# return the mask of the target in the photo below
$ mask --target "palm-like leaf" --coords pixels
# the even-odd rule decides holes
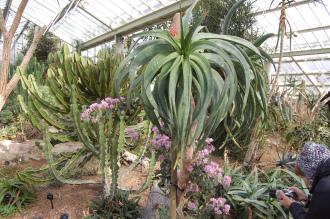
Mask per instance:
[[[200,140],[212,134],[229,113],[243,112],[247,105],[253,83],[257,86],[263,86],[258,83],[258,73],[252,61],[247,54],[248,51],[250,55],[259,59],[261,55],[257,47],[245,40],[234,36],[222,35],[202,32],[203,27],[199,26],[199,22],[189,23],[192,9],[188,9],[185,16],[181,20],[181,39],[175,39],[167,30],[155,30],[138,34],[139,37],[151,36],[157,39],[136,46],[119,67],[117,72],[116,91],[120,91],[121,84],[128,76],[132,82],[131,92],[139,85],[141,86],[141,97],[147,116],[155,124],[159,124],[160,120],[164,122],[164,129],[171,137],[173,150],[178,151],[187,145],[191,145],[196,139]],[[263,96],[259,95],[255,101],[262,101]]]

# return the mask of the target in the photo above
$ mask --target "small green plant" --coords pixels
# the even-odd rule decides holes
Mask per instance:
[[[17,211],[17,207],[16,207],[12,205],[0,205],[0,214],[1,216],[6,217],[10,216],[16,212]]]
[[[95,219],[112,218],[116,218],[135,219],[140,217],[141,215],[142,210],[139,206],[138,204],[139,198],[135,198],[129,199],[128,194],[129,193],[120,192],[122,193],[117,193],[116,197],[114,197],[114,199],[109,202],[109,200],[107,199],[103,199],[99,201],[94,201],[90,206],[92,210],[91,214],[87,218]]]
[[[16,137],[17,131],[18,131],[16,126],[12,125],[13,126],[7,126],[1,129],[0,130],[0,140],[5,139],[15,139]]]
[[[13,121],[13,113],[11,111],[7,110],[4,110],[0,112],[0,123],[5,125],[8,124]]]
[[[13,213],[15,208],[16,209],[21,210],[21,209],[25,204],[29,203],[34,200],[35,197],[30,186],[16,178],[11,179],[3,178],[0,182],[0,205],[2,213],[3,214],[7,214],[11,212]]]

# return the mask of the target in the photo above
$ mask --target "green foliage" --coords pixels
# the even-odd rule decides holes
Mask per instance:
[[[327,110],[328,109],[324,109],[319,112],[311,122],[306,122],[299,124],[292,125],[286,132],[286,138],[289,143],[296,149],[298,150],[298,149],[302,148],[305,142],[312,141],[329,146],[330,146],[330,127],[328,121],[327,114],[326,116]]]
[[[251,172],[246,174],[239,169],[231,168],[227,168],[225,173],[232,176],[232,185],[227,193],[226,197],[233,207],[236,217],[234,218],[258,218],[273,219],[282,217],[284,218],[288,218],[288,214],[280,205],[278,201],[269,197],[269,189],[284,189],[290,186],[296,186],[299,188],[305,188],[305,185],[302,179],[289,170],[281,169],[275,169],[269,172],[264,172],[258,169],[255,169]],[[247,216],[251,214],[253,215],[251,217]]]
[[[16,126],[7,126],[5,127],[0,129],[0,138],[1,140],[6,139],[15,139],[17,134],[18,130]]]
[[[278,154],[279,158],[280,159],[276,160],[276,166],[283,168],[289,169],[293,170],[296,164],[296,157],[291,154],[286,152],[282,152],[282,155]]]
[[[135,198],[131,198],[130,200],[127,193],[118,193],[112,200],[104,199],[100,200],[102,201],[97,201],[93,202],[90,206],[92,211],[92,214],[86,218],[94,219],[113,218],[118,218],[133,219],[141,217],[142,210],[141,207],[139,207],[138,203],[139,199]]]
[[[35,52],[34,54],[36,58],[39,62],[46,62],[48,57],[49,53],[55,52],[59,47],[60,43],[60,39],[56,36],[50,32],[46,32],[42,37],[39,42]],[[27,43],[25,47],[22,51],[24,55],[32,43],[35,32],[35,25],[31,25],[30,27],[29,25],[28,31],[26,37]]]
[[[123,80],[129,77],[132,82],[131,91],[134,91],[140,84],[142,102],[148,118],[159,127],[159,120],[165,123],[163,129],[172,139],[172,151],[182,152],[184,147],[192,144],[197,139],[205,138],[215,132],[218,126],[223,122],[223,132],[217,135],[233,140],[235,136],[231,130],[247,131],[254,124],[256,115],[264,118],[267,108],[266,103],[264,71],[260,71],[262,67],[262,56],[257,48],[251,43],[243,39],[233,36],[221,35],[202,32],[203,28],[199,25],[202,19],[196,19],[194,23],[189,24],[191,7],[181,21],[181,38],[172,37],[167,30],[156,30],[140,33],[135,37],[144,37],[149,36],[158,38],[137,45],[121,64],[117,72],[117,82],[116,87],[118,92]],[[237,121],[238,117],[244,121]],[[154,90],[150,89],[154,84]]]
[[[196,13],[205,13],[206,15],[202,25],[207,27],[208,31],[214,33],[221,33],[224,25],[224,19],[228,12],[231,8],[238,0],[229,0],[225,1],[219,0],[203,0],[198,3],[195,10]],[[230,26],[227,34],[236,36],[244,38],[249,40],[253,40],[256,38],[256,34],[254,31],[253,27],[255,27],[256,21],[255,17],[252,12],[253,7],[251,3],[247,2],[239,7],[239,8],[234,14],[231,20]]]
[[[0,123],[4,125],[6,125],[12,122],[13,120],[13,113],[11,111],[7,110],[2,110],[0,113]]]
[[[20,210],[24,205],[31,202],[35,197],[31,187],[27,184],[21,181],[17,178],[10,179],[4,178],[0,180],[0,206],[4,204],[4,200],[3,200],[6,193],[9,193],[11,196],[8,204],[6,205],[10,205],[15,207]]]
[[[12,205],[0,205],[0,215],[4,217],[8,217],[15,213],[17,211],[17,207],[16,207]]]

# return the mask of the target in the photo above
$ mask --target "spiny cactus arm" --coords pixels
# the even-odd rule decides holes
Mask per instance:
[[[25,172],[27,171],[17,173],[17,178],[21,181],[31,185],[41,185],[46,184],[54,180],[54,177],[47,175],[49,176],[45,176],[48,171],[49,170],[45,171],[45,174],[39,175],[38,175],[32,171],[28,172]]]
[[[145,124],[144,130],[147,130],[146,137],[144,142],[144,146],[143,147],[142,146],[137,159],[129,166],[127,174],[128,173],[131,171],[141,162],[142,158],[144,155],[147,148],[148,144],[150,140],[151,130],[151,125],[152,125],[150,121],[146,121]]]
[[[63,65],[65,72],[64,77],[68,84],[76,83],[75,82],[76,79],[73,73],[73,69],[72,62],[73,60],[71,54],[68,54],[68,57],[65,57],[64,62],[64,67]]]
[[[120,155],[121,151],[123,148],[125,144],[125,112],[122,111],[120,117],[119,130],[119,134],[118,143],[117,152],[118,156]]]
[[[86,67],[86,71],[88,75],[89,78],[91,78],[96,75],[99,76],[99,73],[95,67],[94,63],[89,61],[88,60],[88,65]],[[99,88],[98,81],[96,80],[89,80],[89,85],[90,85],[89,87],[93,93],[97,94],[100,98],[101,96],[101,94],[99,89],[97,88]]]
[[[56,99],[57,102],[62,105],[63,108],[69,111],[70,109],[70,104],[69,106],[70,101],[70,97],[63,92],[63,89],[61,89],[57,82],[58,81],[54,78],[55,76],[53,71],[50,67],[47,74],[48,76],[47,84],[50,89],[50,90],[53,95]]]
[[[114,119],[114,129],[111,141],[110,152],[110,165],[112,173],[111,181],[110,194],[110,198],[112,199],[116,196],[118,187],[118,176],[119,168],[118,164],[119,156],[119,149],[124,145],[119,145],[125,143],[119,140],[120,139],[125,137],[125,130],[121,130],[122,123],[124,123],[124,116],[120,114],[120,119]]]
[[[50,182],[54,180],[54,178],[53,176],[49,174],[49,164],[38,169],[34,169],[30,168],[26,169],[23,171],[17,173],[17,176],[20,180],[29,184],[38,185],[42,185]],[[56,166],[66,160],[66,159],[62,157],[63,158],[58,159],[55,163]]]
[[[77,54],[75,54],[74,59],[75,57],[75,61],[74,65],[76,70],[76,72],[79,78],[81,78],[80,82],[82,86],[87,88],[88,86],[86,78],[84,78],[84,67],[82,63],[82,61],[83,63],[85,58],[83,57],[81,57]]]
[[[31,101],[29,99],[28,102],[28,107],[24,102],[23,97],[20,95],[17,96],[18,100],[23,111],[28,117],[34,127],[35,127],[39,130],[42,130],[42,127],[40,121],[41,116],[40,115],[37,111],[36,113],[35,107]],[[72,135],[64,133],[49,133],[49,136],[53,139],[59,140],[62,141],[68,141],[76,139]]]
[[[97,157],[99,157],[99,153],[94,146],[92,142],[89,138],[87,134],[86,130],[82,125],[80,121],[80,110],[79,112],[77,103],[74,89],[73,88],[72,97],[73,102],[71,106],[71,111],[73,115],[74,124],[80,141],[84,144],[84,146],[88,149]]]
[[[98,123],[98,140],[100,151],[99,149],[100,159],[100,166],[102,179],[102,183],[105,183],[105,170],[106,172],[105,165],[106,152],[107,148],[107,143],[104,132],[105,130],[104,131],[105,126],[103,121],[102,121]],[[101,117],[102,119],[102,112],[100,111],[98,115],[100,119]],[[112,120],[112,118],[109,119]]]
[[[76,173],[77,172],[79,167],[84,163],[84,159],[91,156],[91,153],[86,153],[86,151],[82,150],[81,150],[77,152],[74,152],[70,155],[67,157],[62,156],[54,162],[54,166],[58,168],[61,164],[65,163],[65,166],[59,171],[59,175],[64,176],[70,176]],[[30,168],[18,173],[17,172],[17,177],[22,181],[32,185],[44,185],[54,181],[55,180],[54,176],[48,171],[50,167],[48,163],[46,166],[44,166],[39,169],[34,169]],[[68,157],[70,157],[69,161]]]
[[[53,114],[47,111],[46,108],[42,107],[39,101],[38,102],[35,98],[31,98],[33,104],[40,115],[48,124],[62,130],[71,130],[73,126],[70,122],[63,119],[59,116],[56,119]]]
[[[54,161],[53,154],[52,156],[51,150],[52,146],[49,140],[47,128],[44,128],[44,133],[43,131],[44,139],[44,152],[47,160],[49,164],[49,169],[54,178],[63,183],[68,184],[80,185],[81,184],[94,184],[101,183],[91,180],[74,180],[66,179],[60,175],[56,168]]]
[[[46,101],[42,98],[38,92],[39,89],[33,80],[33,76],[31,75],[29,76],[29,80],[26,76],[25,73],[18,68],[18,72],[20,75],[23,87],[23,88],[27,90],[31,96],[31,98],[35,98],[37,100],[45,107],[57,113],[65,113],[67,112],[63,109],[61,109],[52,105],[52,104]]]
[[[28,107],[24,102],[23,97],[20,95],[19,94],[17,98],[23,111],[29,118],[33,126],[35,127],[39,130],[41,130],[41,127],[40,122],[38,118],[35,114],[31,112],[31,107],[29,110]]]
[[[106,65],[105,61],[101,60],[97,62],[99,63],[98,64],[100,73],[99,82],[100,86],[99,86],[101,97],[106,97],[106,83],[101,83],[104,82],[106,79]]]
[[[133,193],[135,194],[140,193],[146,190],[150,185],[154,176],[154,171],[156,163],[156,158],[155,153],[156,152],[152,151],[150,162],[150,165],[148,171],[147,177],[144,183],[140,188],[136,190],[133,190],[129,193]]]
[[[94,100],[98,97],[92,96],[92,93],[87,93],[85,90],[85,88],[80,88],[80,86],[78,86],[76,90],[77,95],[76,97],[78,101],[79,99],[79,103],[83,105],[89,105],[92,101],[93,100]],[[88,99],[91,98],[93,99]],[[92,80],[94,80],[93,78]]]
[[[89,156],[89,154],[86,149],[80,149],[80,150],[72,154],[70,159],[66,161],[65,166],[59,171],[59,175],[64,176],[75,175],[73,174],[77,173],[80,163],[83,162],[84,158],[87,156]]]

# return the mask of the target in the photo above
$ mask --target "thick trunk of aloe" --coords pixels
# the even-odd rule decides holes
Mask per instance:
[[[186,189],[188,184],[189,178],[189,173],[188,168],[192,161],[194,151],[192,146],[187,146],[184,151],[183,164],[178,175],[178,186],[180,189],[178,192],[178,205],[182,201],[186,193]]]
[[[252,139],[248,147],[248,150],[246,151],[243,163],[244,167],[251,167],[253,159],[254,159],[257,145],[259,144],[260,138],[260,132],[259,128],[260,118],[259,116],[256,120],[256,124],[253,130],[251,135],[251,139]]]
[[[176,214],[177,202],[177,168],[176,163],[177,157],[177,153],[174,149],[171,154],[171,168],[170,170],[171,172],[170,196],[170,219],[176,219],[177,213]]]

